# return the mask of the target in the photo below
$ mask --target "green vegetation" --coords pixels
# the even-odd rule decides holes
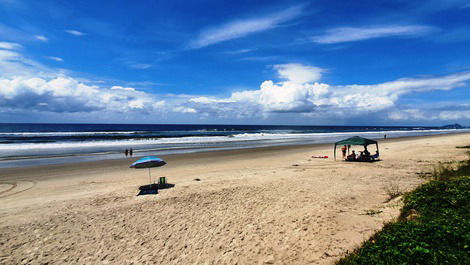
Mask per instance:
[[[388,197],[385,202],[389,202],[394,199],[404,194],[400,186],[399,180],[394,180],[396,181],[391,181],[387,183],[384,187],[384,189]]]
[[[405,195],[404,204],[401,215],[398,221],[387,225],[358,249],[337,263],[342,265],[365,264],[470,264],[470,160],[458,163],[446,165],[440,164],[435,168],[431,181],[419,187],[415,190]]]
[[[383,212],[384,211],[379,210],[375,210],[371,209],[373,210],[366,210],[364,213],[364,215],[368,215],[371,216],[379,214]]]

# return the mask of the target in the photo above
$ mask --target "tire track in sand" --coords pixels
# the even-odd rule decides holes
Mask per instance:
[[[29,190],[36,186],[37,182],[36,181],[26,180],[19,180],[15,181],[1,181],[0,184],[12,185],[8,189],[1,191],[0,192],[0,198],[4,198],[18,194]]]

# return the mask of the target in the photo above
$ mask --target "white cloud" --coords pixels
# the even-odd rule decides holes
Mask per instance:
[[[166,104],[166,101],[162,100],[161,100],[159,101],[158,101],[154,103],[153,104],[153,108],[155,109],[159,109],[163,108]]]
[[[460,120],[470,120],[470,110],[466,110],[468,111],[441,111],[438,115],[438,119],[441,120],[457,121]]]
[[[23,76],[30,76],[47,75],[46,73],[51,72],[51,69],[37,62],[24,57],[18,50],[14,50],[0,49],[0,77]]]
[[[64,60],[62,58],[53,56],[45,56],[45,58],[58,62],[63,62]]]
[[[407,109],[399,111],[394,111],[389,114],[389,118],[393,120],[422,120],[426,119],[426,117],[430,118],[430,116],[425,114],[424,112],[418,109]]]
[[[68,29],[70,30],[66,30],[64,31],[72,35],[77,36],[83,36],[87,34],[84,33],[76,30]]]
[[[173,109],[174,112],[185,113],[197,113],[197,110],[193,108],[183,107],[185,106],[178,106],[174,108]]]
[[[280,57],[281,56],[272,55],[274,56],[251,56],[239,58],[239,60],[244,61],[253,61],[257,62],[266,61],[279,61]]]
[[[227,51],[224,53],[229,54],[235,55],[247,53],[254,51],[256,49],[240,49],[238,50]]]
[[[46,67],[32,60],[25,58],[13,43],[0,47],[0,112],[17,111],[59,113],[95,113],[107,113],[111,116],[117,113],[141,114],[172,113],[170,115],[226,120],[243,119],[255,120],[261,118],[282,117],[279,115],[291,115],[286,117],[301,117],[328,120],[348,119],[358,117],[366,118],[374,116],[395,121],[429,120],[448,121],[469,120],[470,105],[448,106],[429,111],[422,107],[404,108],[400,105],[400,98],[406,94],[440,90],[449,90],[466,85],[470,80],[470,71],[436,77],[405,78],[377,84],[359,85],[355,84],[339,86],[320,82],[325,69],[317,67],[293,63],[275,65],[271,67],[276,71],[280,81],[264,80],[258,89],[237,91],[226,97],[205,96],[176,94],[158,95],[141,91],[129,84],[109,86],[104,83],[94,82],[76,78],[53,68]],[[155,85],[145,83],[145,87]]]
[[[259,104],[264,112],[308,112],[313,111],[317,106],[321,105],[322,95],[328,93],[329,86],[326,84],[315,83],[311,84],[307,83],[300,83],[293,81],[288,81],[277,83],[269,80],[263,82],[260,87],[260,90],[239,92],[232,94],[231,100],[240,101],[245,101]]]
[[[130,64],[129,67],[136,69],[147,69],[152,67],[152,65],[151,64],[147,64],[137,63],[135,64]]]
[[[0,79],[0,109],[5,110],[17,110],[26,109],[30,111],[69,112],[88,112],[100,110],[119,112],[138,111],[149,112],[164,105],[164,101],[158,101],[154,95],[148,94],[134,89],[114,86],[109,89],[82,83],[73,78],[65,76],[61,76],[52,79],[38,78],[24,78],[20,77],[12,78],[4,78]]]
[[[429,109],[425,110],[417,109],[405,109],[403,110],[396,110],[389,113],[389,118],[393,120],[406,121],[431,121],[435,120],[452,122],[456,122],[460,120],[470,120],[470,110],[435,110]]]
[[[199,103],[208,104],[212,103],[225,102],[233,102],[233,101],[221,99],[217,99],[208,97],[200,96],[202,97],[190,98],[189,100],[190,102]]]
[[[131,91],[135,91],[135,88],[129,87],[115,86],[113,86],[109,89],[114,90],[118,90]]]
[[[19,44],[10,42],[0,42],[0,49],[16,50],[21,48],[23,47]]]
[[[20,57],[21,55],[18,53],[14,51],[6,50],[0,50],[0,61],[14,60]]]
[[[257,18],[245,19],[237,20],[205,30],[195,40],[190,43],[190,48],[200,48],[221,42],[239,38],[258,32],[265,31],[277,27],[281,23],[288,21],[300,15],[302,10],[302,6],[295,6],[280,12]]]
[[[42,35],[35,35],[34,37],[38,40],[45,42],[49,41],[48,40],[48,38]]]
[[[26,58],[16,50],[0,49],[0,112],[21,110],[34,111],[41,111],[61,113],[90,112],[99,110],[115,112],[121,112],[138,111],[147,113],[164,107],[165,102],[158,99],[155,95],[139,91],[131,87],[117,86],[107,87],[103,84],[97,85],[86,84],[93,82],[83,81],[66,75],[59,70],[53,69]],[[1,46],[7,48],[17,48],[18,46],[10,44]],[[59,57],[45,57],[52,60],[61,61]]]
[[[316,81],[321,78],[321,73],[325,71],[321,68],[310,66],[305,66],[305,65],[290,63],[292,64],[287,64],[275,65],[273,68],[278,71],[279,77],[295,82],[300,83],[304,83]]]
[[[229,98],[195,97],[187,101],[186,106],[193,108],[199,113],[205,113],[222,116],[230,115],[235,116],[260,116],[264,117],[278,113],[298,113],[309,116],[335,116],[347,117],[362,116],[376,113],[380,111],[389,111],[396,107],[399,99],[403,95],[415,92],[419,93],[434,90],[448,90],[465,85],[470,79],[470,72],[465,72],[439,77],[415,78],[398,79],[394,81],[369,85],[354,85],[336,86],[317,82],[321,76],[322,69],[315,67],[296,64],[274,65],[274,69],[278,71],[278,75],[286,81],[276,82],[269,80],[263,81],[258,90],[245,90],[232,93]],[[396,120],[401,119],[400,115],[413,116],[416,120],[425,116],[417,110],[410,110],[404,113],[393,112],[389,118]]]
[[[348,42],[358,41],[377,38],[392,37],[409,37],[420,36],[429,33],[435,29],[435,28],[429,26],[415,25],[406,25],[402,26],[398,25],[394,25],[390,26],[383,26],[361,27],[340,27],[327,30],[325,34],[313,37],[310,39],[314,42],[324,44],[330,44]]]

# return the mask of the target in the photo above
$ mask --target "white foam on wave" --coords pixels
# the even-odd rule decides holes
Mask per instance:
[[[41,143],[12,143],[0,145],[0,157],[7,155],[12,152],[23,151],[33,151],[37,154],[41,150],[72,150],[105,149],[109,148],[113,149],[130,147],[137,149],[151,146],[152,147],[160,145],[168,146],[173,145],[177,146],[186,145],[190,146],[195,144],[199,145],[210,144],[218,144],[223,145],[224,143],[235,142],[268,141],[286,141],[290,142],[298,140],[304,143],[324,143],[333,142],[346,137],[350,137],[356,135],[371,138],[382,138],[384,134],[391,138],[396,137],[413,136],[439,134],[461,132],[470,132],[470,129],[455,129],[439,130],[391,131],[348,132],[320,133],[251,133],[235,134],[231,136],[196,136],[168,138],[142,139],[101,140],[97,141],[67,142]]]
[[[97,131],[95,132],[4,132],[0,133],[0,136],[70,136],[95,135],[103,135],[124,134],[128,134],[143,133],[147,131]]]

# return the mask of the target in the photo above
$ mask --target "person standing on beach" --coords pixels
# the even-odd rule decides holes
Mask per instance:
[[[128,157],[129,151],[128,149],[125,149],[124,153],[126,158]]]
[[[134,149],[130,148],[129,153],[130,157],[134,156],[133,155],[133,150]]]
[[[342,154],[343,160],[346,156],[347,147],[348,146],[344,145],[341,150],[342,150]]]

